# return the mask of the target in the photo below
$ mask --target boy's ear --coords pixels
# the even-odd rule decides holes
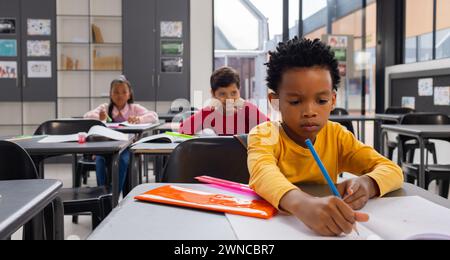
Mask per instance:
[[[337,99],[337,95],[336,91],[333,91],[332,98],[332,110],[335,110],[336,109]]]
[[[279,95],[273,92],[272,92],[268,94],[268,99],[270,103],[274,110],[279,111]]]

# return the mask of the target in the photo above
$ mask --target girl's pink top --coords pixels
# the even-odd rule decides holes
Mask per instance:
[[[138,117],[141,124],[154,123],[158,122],[159,120],[158,116],[156,112],[150,111],[144,107],[138,104],[128,104],[120,111],[115,105],[112,112],[112,118],[114,122],[119,123],[126,121],[131,117]],[[109,104],[106,103],[101,105],[95,109],[85,114],[83,118],[90,119],[95,119],[99,120],[101,111],[108,113]]]

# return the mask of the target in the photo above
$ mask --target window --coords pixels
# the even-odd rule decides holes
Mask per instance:
[[[433,59],[433,18],[434,0],[406,0],[406,22],[405,27],[406,33],[405,50],[405,63],[409,63],[419,61],[427,61]]]
[[[254,99],[258,105],[265,102],[267,98],[267,89],[265,80],[266,72],[267,53],[275,48],[278,42],[282,41],[283,25],[283,0],[214,0],[215,42],[215,69],[224,66],[229,66],[234,68],[240,73],[241,79],[241,96],[245,99]],[[298,20],[295,16],[294,12],[291,24],[298,24]],[[297,3],[297,17],[299,8]],[[263,106],[262,111],[267,112]],[[295,7],[295,1],[291,1]]]
[[[299,31],[299,22],[300,0],[289,0],[289,38],[291,39],[298,35]]]
[[[446,58],[450,58],[450,0],[437,0],[436,28],[436,58],[439,59]]]

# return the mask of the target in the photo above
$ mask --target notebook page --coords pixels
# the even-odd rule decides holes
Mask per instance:
[[[256,219],[252,219],[235,215],[227,214],[226,215],[232,226],[239,240],[363,240],[378,239],[379,236],[364,226],[360,224],[357,225],[359,236],[354,232],[349,235],[338,237],[324,237],[317,234],[311,230],[299,220],[296,217],[279,213],[278,215],[268,220]]]
[[[370,222],[363,224],[368,228],[377,232],[383,239],[396,240],[408,239],[414,236],[425,234],[435,234],[450,235],[450,209],[445,208],[420,197],[414,196],[413,197],[383,198],[370,201],[363,211],[370,215]]]
[[[88,134],[88,136],[100,136],[109,138],[113,140],[122,141],[128,141],[129,139],[128,135],[110,129],[105,127],[99,126],[95,126],[91,128]]]
[[[73,134],[75,135],[56,135],[48,136],[37,142],[40,143],[59,143],[70,142],[74,142],[78,140],[78,134]]]

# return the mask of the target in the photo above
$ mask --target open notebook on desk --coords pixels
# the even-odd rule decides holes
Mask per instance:
[[[330,239],[355,240],[398,240],[421,239],[450,239],[450,209],[445,208],[419,197],[400,197],[398,198],[382,198],[369,201],[367,206],[361,211],[370,214],[370,220],[366,223],[357,223],[360,235],[353,233],[349,235],[336,238],[321,237],[313,232],[293,216],[280,214],[269,220],[261,220],[226,214],[239,239],[246,240],[307,240]]]
[[[109,141],[113,140],[118,141],[128,141],[130,137],[126,134],[121,133],[102,126],[93,126],[86,135],[86,139],[88,142],[103,141]],[[79,139],[79,133],[69,135],[51,135],[46,137],[39,141],[39,143],[56,143],[73,142],[77,142]]]
[[[126,122],[121,122],[123,123],[108,123],[106,124],[108,128],[114,129],[115,128],[126,127],[135,128],[146,127],[150,127],[155,126],[160,124],[154,124],[150,123],[146,124],[134,124]]]
[[[188,140],[196,138],[195,136],[191,136],[172,132],[167,132],[165,133],[151,136],[144,138],[133,144],[134,145],[140,144],[143,143],[181,143]]]

